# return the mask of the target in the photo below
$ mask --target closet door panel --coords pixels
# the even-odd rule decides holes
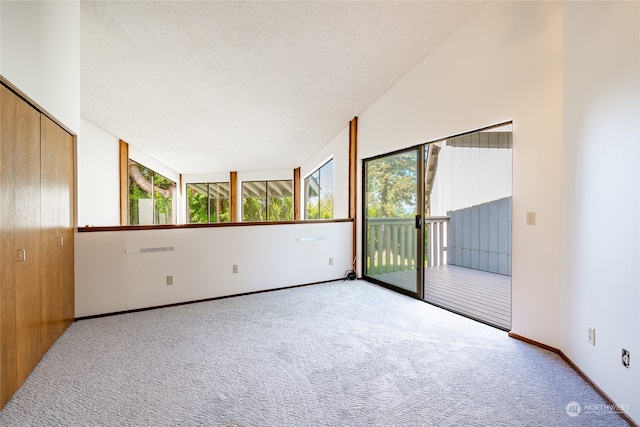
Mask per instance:
[[[18,388],[17,375],[16,333],[15,322],[16,311],[15,302],[15,267],[16,263],[15,242],[15,215],[14,202],[15,198],[14,183],[14,161],[15,141],[17,130],[15,115],[15,95],[3,86],[0,86],[0,264],[0,393],[0,408],[4,406]]]
[[[75,138],[65,132],[62,136],[64,141],[64,148],[60,154],[64,166],[61,170],[61,186],[64,190],[63,205],[61,207],[62,223],[63,227],[61,233],[64,239],[62,268],[64,273],[63,277],[62,300],[63,332],[75,320],[75,296],[74,285],[75,281],[74,266],[74,251],[75,209]]]
[[[43,115],[41,129],[42,134],[41,145],[41,244],[42,264],[41,268],[42,298],[41,314],[42,318],[42,344],[44,353],[56,341],[73,319],[73,219],[72,214],[73,192],[73,137],[48,118]]]
[[[36,366],[41,357],[41,317],[40,310],[41,296],[39,267],[40,213],[40,113],[16,97],[16,134],[14,182],[15,196],[14,202],[15,210],[15,241],[16,247],[15,262],[15,278],[17,373],[18,384],[22,383]]]
[[[42,327],[42,340],[43,352],[46,352],[57,338],[60,327],[62,308],[62,302],[57,290],[62,282],[62,271],[56,267],[59,261],[61,248],[58,241],[59,235],[58,229],[61,219],[58,213],[58,207],[60,195],[58,172],[59,166],[59,160],[56,155],[56,143],[55,134],[52,133],[50,120],[42,116],[41,129],[42,138],[41,143],[41,268],[41,305]]]

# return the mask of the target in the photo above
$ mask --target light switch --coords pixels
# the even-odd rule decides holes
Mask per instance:
[[[534,212],[527,212],[526,217],[526,224],[529,225],[536,225],[536,213]]]

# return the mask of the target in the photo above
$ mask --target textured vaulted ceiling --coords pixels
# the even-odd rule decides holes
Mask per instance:
[[[199,2],[81,1],[81,66],[82,114],[84,118],[181,173],[201,173],[294,168],[299,166],[346,127],[350,119],[361,113],[389,89],[480,7],[480,2],[319,1]]]

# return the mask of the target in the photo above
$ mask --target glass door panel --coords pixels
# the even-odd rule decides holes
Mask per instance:
[[[364,271],[366,278],[412,296],[421,297],[421,280],[424,258],[422,249],[421,216],[420,202],[422,198],[420,193],[419,178],[422,166],[423,148],[421,147],[366,160],[364,164],[364,234],[363,251],[366,255],[364,262]]]
[[[425,264],[423,298],[427,302],[508,331],[511,325],[511,262],[512,196],[512,150],[513,140],[511,123],[499,126],[448,138],[430,143],[424,148],[429,154],[425,167]]]

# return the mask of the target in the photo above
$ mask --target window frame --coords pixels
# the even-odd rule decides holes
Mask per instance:
[[[335,196],[334,191],[334,158],[331,157],[320,165],[320,166],[305,176],[303,183],[303,191],[304,219],[306,220],[331,219],[335,218],[334,205]],[[331,217],[321,217],[323,187],[322,186],[322,170],[331,163],[331,199],[332,203],[331,210]],[[317,182],[318,190],[317,216],[309,218],[309,212],[308,208],[309,202],[307,180],[312,179]],[[313,177],[317,173],[318,177],[317,181]]]
[[[241,189],[242,209],[241,214],[242,218],[242,222],[274,222],[289,221],[293,220],[294,211],[293,206],[294,195],[293,192],[293,180],[289,179],[277,179],[275,180],[259,180],[243,181]],[[288,216],[288,218],[280,219],[271,219],[269,209],[270,205],[270,185],[277,182],[284,182],[289,183],[290,196],[283,196],[284,199],[289,198],[291,206],[291,211]],[[258,197],[245,197],[245,186],[248,184],[264,184],[264,219],[246,219],[245,215],[246,213],[246,199],[250,198],[255,199]]]
[[[177,196],[178,190],[176,182],[135,160],[128,158],[127,165],[128,186],[127,187],[127,203],[128,225],[141,225],[145,226],[154,225],[177,224]],[[137,224],[132,224],[132,200],[131,196],[132,186],[132,180],[141,189],[140,184],[131,176],[130,171],[132,166],[136,166],[138,169],[147,171],[150,178],[149,182],[151,189],[150,193],[151,197],[151,206],[153,207],[152,220],[152,224],[140,224],[140,212],[138,206],[137,220]],[[156,193],[158,192],[156,182],[156,177],[161,178],[173,184],[173,190],[167,189],[168,191],[172,191],[170,207],[171,211],[167,221],[161,224],[158,220],[159,216],[158,207],[156,201]],[[145,190],[148,194],[150,192]]]
[[[218,181],[214,182],[191,182],[185,184],[186,196],[185,200],[186,210],[186,215],[185,222],[189,224],[207,223],[211,224],[216,223],[227,223],[231,222],[231,183],[228,181]],[[190,197],[189,193],[190,187],[196,185],[206,186],[207,220],[206,222],[191,222],[190,201]],[[228,220],[220,220],[221,213],[217,211],[217,215],[216,221],[212,221],[211,197],[211,185],[226,185],[227,186],[226,190],[229,194],[227,198],[212,199],[215,200],[227,200],[227,205]]]

